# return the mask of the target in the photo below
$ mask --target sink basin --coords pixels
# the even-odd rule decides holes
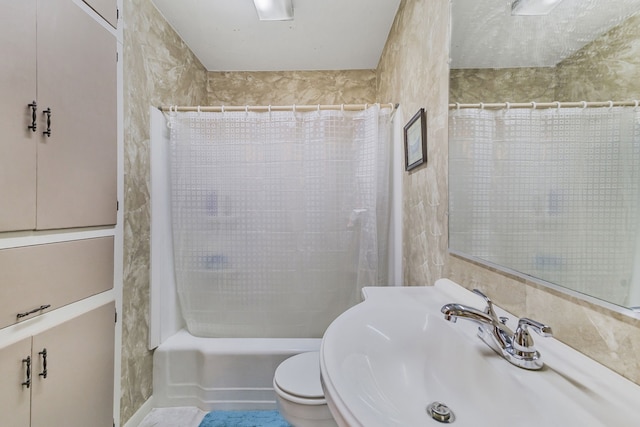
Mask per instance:
[[[441,402],[453,412],[455,419],[451,426],[506,426],[510,427],[541,426],[640,426],[640,387],[587,357],[552,338],[543,338],[534,334],[535,343],[546,365],[540,371],[529,371],[513,366],[493,351],[477,337],[477,325],[460,319],[456,324],[445,321],[439,309],[446,303],[455,302],[483,309],[483,299],[448,280],[442,278],[432,287],[384,287],[363,289],[365,300],[341,315],[329,326],[322,341],[320,363],[325,396],[338,425],[351,427],[432,426],[444,425],[427,414],[426,407],[433,402]],[[510,317],[508,325],[514,329],[517,319],[496,306],[496,313]]]

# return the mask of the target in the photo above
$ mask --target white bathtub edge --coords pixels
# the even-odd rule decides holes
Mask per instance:
[[[153,374],[153,385],[154,407],[159,408],[167,407],[192,406],[208,411],[215,409],[230,410],[276,409],[276,400],[272,385],[273,374],[278,365],[284,360],[296,354],[311,351],[319,351],[321,339],[259,338],[248,339],[234,338],[201,338],[192,336],[186,330],[181,330],[158,347],[154,353]]]
[[[145,401],[142,405],[125,423],[122,427],[138,427],[144,419],[151,411],[154,407],[155,404],[153,395]]]

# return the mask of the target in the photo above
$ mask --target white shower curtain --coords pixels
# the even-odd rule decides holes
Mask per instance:
[[[450,246],[455,250],[622,305],[630,304],[636,248],[640,228],[640,113],[632,107],[570,108],[493,110],[473,109],[451,110],[450,115]]]
[[[281,112],[171,113],[171,186],[175,265],[179,300],[188,329],[193,335],[213,337],[321,337],[329,323],[338,315],[359,301],[361,287],[369,285],[385,285],[387,278],[387,241],[389,222],[389,196],[390,110],[374,106],[359,112],[325,110],[309,112]]]

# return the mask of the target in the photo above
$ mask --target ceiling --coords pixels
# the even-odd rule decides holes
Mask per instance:
[[[259,21],[252,0],[152,0],[158,9],[209,71],[261,71],[370,69],[376,68],[401,0],[293,0],[294,10],[294,21]]]
[[[401,0],[294,0],[294,21],[259,21],[252,0],[152,0],[158,9],[209,71],[262,71],[372,69],[376,68]],[[552,67],[619,23],[630,14],[640,12],[640,0],[564,0],[547,16],[511,16],[511,0],[452,0],[452,31],[451,68]]]

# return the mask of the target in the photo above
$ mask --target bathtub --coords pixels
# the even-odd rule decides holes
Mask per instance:
[[[230,410],[276,409],[275,394],[272,385],[273,376],[276,368],[286,358],[299,353],[311,351],[319,351],[321,339],[254,338],[249,339],[237,338],[202,338],[193,336],[183,329],[167,339],[155,350],[153,368],[153,385],[154,407],[194,406],[206,411],[215,409]]]
[[[153,364],[153,407],[194,406],[206,411],[214,409],[232,410],[275,409],[275,393],[272,387],[272,380],[276,367],[286,358],[302,352],[319,351],[321,339],[279,339],[201,338],[190,335],[184,328],[184,322],[178,302],[174,277],[171,214],[169,195],[168,167],[169,137],[164,114],[154,107],[150,107],[151,167],[151,266],[149,349],[155,349]]]

